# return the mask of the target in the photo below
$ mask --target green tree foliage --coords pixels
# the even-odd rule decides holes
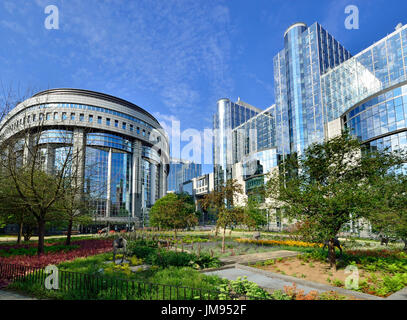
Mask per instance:
[[[321,144],[314,144],[305,150],[303,156],[297,158],[294,154],[281,163],[280,172],[270,176],[267,186],[267,194],[283,211],[288,216],[301,222],[304,227],[299,229],[312,240],[322,242],[329,240],[329,258],[331,266],[336,268],[336,259],[333,245],[334,239],[344,225],[354,220],[362,218],[368,218],[373,204],[377,204],[377,182],[384,177],[388,176],[390,168],[398,168],[406,159],[405,155],[400,153],[391,153],[384,151],[377,151],[373,152],[361,147],[359,141],[351,136],[347,131],[343,134]]]
[[[401,173],[394,172],[391,174],[378,180],[376,184],[378,191],[375,200],[375,206],[372,206],[372,211],[369,219],[372,224],[373,230],[382,235],[392,238],[400,239],[405,243],[404,250],[407,251],[407,177]]]
[[[217,212],[217,227],[223,228],[222,243],[222,252],[225,252],[225,246],[226,228],[231,227],[244,221],[244,208],[235,205],[236,197],[243,195],[243,188],[236,180],[232,179],[226,182],[225,185],[219,187],[219,189],[214,191],[209,194],[205,195],[201,202],[201,206],[206,210],[213,210]]]
[[[170,193],[155,202],[150,211],[150,224],[161,229],[170,229],[174,230],[175,239],[177,236],[177,229],[182,229],[196,225],[198,221],[194,203],[192,198],[185,194],[176,194]]]
[[[246,204],[244,208],[244,219],[243,223],[250,229],[254,229],[258,230],[262,227],[267,224],[267,212],[262,206],[263,202],[261,200],[258,196],[253,195],[248,197]]]
[[[70,246],[73,227],[76,224],[80,224],[84,225],[92,223],[92,209],[90,195],[83,193],[83,184],[78,181],[81,176],[74,171],[73,173],[64,178],[61,188],[63,191],[55,203],[55,210],[56,214],[59,214],[61,220],[66,222],[67,230],[67,235],[65,244]]]
[[[2,141],[0,148],[0,170],[2,177],[11,187],[2,189],[2,197],[8,199],[8,204],[16,208],[22,208],[31,214],[37,223],[38,239],[38,255],[44,254],[44,244],[46,224],[53,221],[57,218],[55,207],[57,201],[63,197],[64,192],[63,183],[69,172],[72,157],[67,156],[62,160],[57,169],[51,172],[45,169],[43,160],[41,154],[41,147],[39,143],[41,138],[40,132],[36,134],[32,133],[29,135],[18,137],[4,141]],[[27,141],[31,139],[32,144]]]

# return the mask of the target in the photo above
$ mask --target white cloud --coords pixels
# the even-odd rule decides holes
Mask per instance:
[[[100,66],[99,75],[108,80],[110,87],[120,89],[124,83],[128,86],[147,92],[156,94],[170,111],[188,113],[193,108],[198,108],[204,98],[197,92],[202,92],[202,83],[206,84],[205,97],[210,96],[215,101],[220,96],[227,95],[232,90],[232,83],[229,77],[230,68],[229,63],[231,43],[228,31],[230,16],[229,9],[218,1],[193,1],[187,0],[169,1],[141,1],[124,3],[120,1],[98,1],[97,10],[94,3],[72,0],[60,4],[61,24],[62,30],[67,33],[77,48],[88,55],[80,58],[93,62],[98,62]],[[37,0],[37,4],[42,4],[41,0]],[[86,73],[82,66],[81,73]]]

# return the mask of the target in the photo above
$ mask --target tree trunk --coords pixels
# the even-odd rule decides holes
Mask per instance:
[[[20,222],[19,225],[19,230],[17,240],[17,244],[21,244],[23,229],[23,222]]]
[[[65,244],[68,246],[71,244],[71,239],[73,223],[72,219],[70,219],[68,225],[67,236]]]
[[[222,253],[225,253],[225,243],[226,231],[226,227],[224,227],[222,239]]]
[[[29,241],[32,235],[33,231],[31,226],[26,226],[25,229],[25,231],[23,231],[24,240],[25,242]]]
[[[330,267],[336,271],[336,257],[334,243],[334,238],[333,238],[331,239],[330,239],[328,244],[329,258]]]
[[[45,231],[45,222],[43,219],[39,219],[38,222],[38,256],[44,254],[44,249]]]

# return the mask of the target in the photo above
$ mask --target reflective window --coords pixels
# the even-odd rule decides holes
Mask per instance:
[[[131,152],[131,142],[127,140],[117,136],[111,134],[103,133],[91,133],[87,134],[87,144],[89,145],[96,146],[100,146],[122,150],[129,152]]]

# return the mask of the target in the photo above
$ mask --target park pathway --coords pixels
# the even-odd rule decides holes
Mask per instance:
[[[0,300],[37,300],[37,299],[21,295],[13,292],[2,290],[0,290]]]
[[[229,280],[235,280],[239,277],[242,278],[247,276],[247,280],[257,283],[261,287],[268,291],[281,290],[283,291],[285,286],[291,287],[295,282],[298,290],[303,290],[305,294],[309,293],[311,291],[316,291],[320,293],[331,291],[335,291],[350,298],[360,300],[383,300],[383,298],[377,297],[354,291],[351,292],[347,290],[318,283],[303,280],[287,276],[265,272],[261,270],[252,271],[247,267],[243,265],[236,265],[233,267],[228,269],[206,272],[207,275],[217,275],[222,278],[225,278]]]
[[[232,264],[241,263],[239,264],[248,263],[255,263],[260,261],[264,261],[272,259],[290,257],[301,255],[302,253],[300,252],[284,250],[279,250],[277,251],[272,251],[257,253],[242,255],[231,256],[220,258],[220,261],[226,264]]]

